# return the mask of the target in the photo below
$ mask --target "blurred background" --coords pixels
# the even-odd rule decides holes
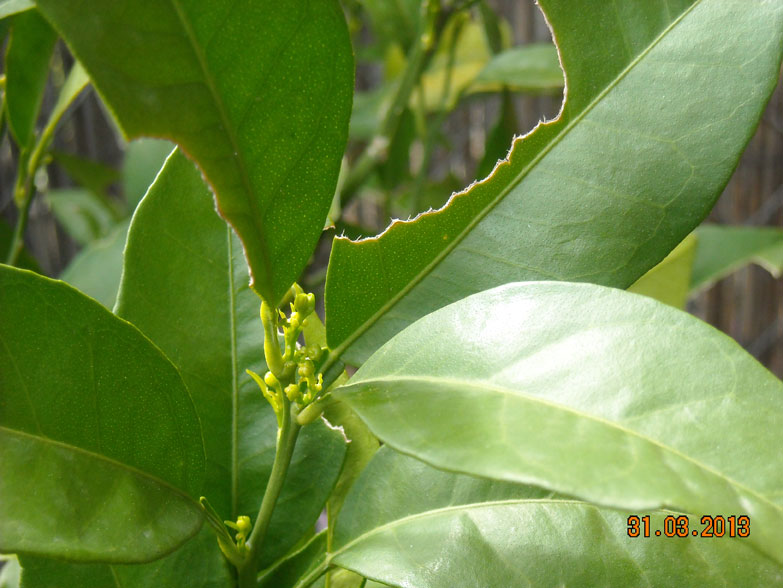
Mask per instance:
[[[442,206],[452,193],[487,175],[508,149],[513,134],[526,134],[539,121],[556,117],[562,101],[562,77],[548,27],[538,8],[529,0],[444,1],[439,15],[422,14],[420,0],[345,0],[344,5],[354,41],[357,63],[356,93],[349,144],[330,218],[335,227],[326,231],[316,254],[301,283],[316,292],[322,289],[331,240],[335,233],[370,236],[385,228],[391,218],[407,218],[425,210]],[[73,102],[58,125],[50,147],[34,178],[37,194],[32,201],[19,264],[67,280],[111,308],[121,270],[121,255],[130,216],[173,146],[165,141],[148,139],[126,143],[94,90],[88,86]],[[783,230],[707,234],[695,244],[682,284],[666,283],[663,288],[681,291],[688,310],[730,335],[779,376],[783,376],[783,283],[776,276],[783,261]],[[713,223],[745,227],[783,227],[783,94],[780,83],[733,177],[708,220]],[[13,195],[21,149],[4,127],[0,139],[0,250],[5,258],[19,214]],[[57,41],[48,62],[36,129],[44,129],[74,63],[63,43]],[[0,20],[5,73],[11,18]],[[697,277],[700,256],[715,262]]]

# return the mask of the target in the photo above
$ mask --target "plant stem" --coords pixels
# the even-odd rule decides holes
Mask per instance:
[[[424,151],[420,168],[414,180],[411,198],[411,206],[413,214],[421,211],[421,197],[426,181],[429,176],[429,169],[439,133],[453,105],[448,103],[451,91],[454,64],[456,59],[456,48],[465,20],[459,20],[453,29],[448,49],[448,59],[437,114],[427,127],[424,143]],[[453,103],[456,104],[458,100]]]
[[[17,205],[19,213],[7,254],[5,260],[6,264],[12,266],[16,264],[23,248],[23,238],[29,216],[29,212],[34,194],[34,186],[32,180],[28,172],[28,166],[24,163],[26,155],[22,152],[16,180],[13,192],[13,198]]]
[[[313,584],[319,578],[327,571],[330,566],[327,560],[323,562],[304,577],[300,579],[294,587],[295,588],[306,588]]]
[[[405,69],[390,106],[386,113],[379,132],[369,143],[349,172],[340,195],[341,208],[345,206],[365,182],[367,178],[386,157],[386,148],[399,127],[400,121],[411,95],[423,72],[426,68],[437,47],[440,34],[451,12],[441,11],[439,5],[434,3],[434,11],[431,7],[436,0],[431,0],[422,4],[422,18],[416,41],[410,51]]]
[[[290,400],[283,397],[282,420],[278,435],[275,458],[272,470],[258,514],[247,544],[249,552],[244,565],[238,569],[239,581],[239,588],[255,588],[257,581],[257,563],[275,506],[283,486],[292,457],[298,435],[301,428],[292,416]]]

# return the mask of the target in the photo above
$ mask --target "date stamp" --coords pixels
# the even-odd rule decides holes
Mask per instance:
[[[687,515],[670,515],[663,518],[660,528],[651,528],[651,519],[650,515],[630,515],[627,520],[627,535],[632,538],[643,537],[686,537],[690,536],[708,538],[735,537],[744,538],[750,536],[750,517],[745,515],[716,516],[710,515],[705,515],[701,517],[698,524]]]

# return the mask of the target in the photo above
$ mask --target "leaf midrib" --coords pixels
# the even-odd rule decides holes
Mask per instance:
[[[151,481],[176,495],[190,505],[202,516],[202,510],[199,504],[183,490],[176,487],[169,482],[149,473],[105,455],[74,445],[46,437],[36,435],[23,431],[0,425],[0,432],[19,437],[32,439],[37,442],[80,454],[105,463],[118,469],[126,471],[137,477]]]
[[[674,20],[634,59],[579,113],[533,158],[499,194],[470,221],[466,227],[447,243],[441,251],[401,289],[333,350],[332,355],[339,357],[360,337],[441,263],[456,247],[527,175],[554,147],[560,143],[579,122],[601,102],[603,98],[623,80],[635,67],[646,56],[683,20],[703,1],[695,0],[692,5],[685,10]],[[472,184],[461,192],[453,194],[445,205],[437,210],[420,214],[412,220],[398,223],[403,224],[415,222],[422,216],[438,214],[447,209],[455,198],[468,195],[474,187],[490,181],[494,176],[494,172],[482,180]],[[525,136],[515,139],[514,143],[527,139],[541,127],[557,124],[565,111],[567,98],[567,77],[564,89],[565,95],[560,113],[555,120],[540,124]],[[396,224],[393,223],[379,235],[356,242],[341,236],[334,237],[354,243],[373,241],[380,243],[380,238]]]
[[[260,214],[255,201],[252,197],[254,193],[244,158],[240,154],[239,143],[234,128],[229,119],[225,104],[217,90],[215,81],[207,65],[206,58],[196,38],[190,22],[181,5],[180,0],[170,0],[189,42],[202,72],[206,86],[213,99],[217,112],[233,150],[232,159],[237,162],[241,180],[247,202],[253,212],[250,219],[259,234],[265,235],[264,229],[260,223]],[[260,247],[268,282],[271,283],[272,277],[272,269],[271,262],[265,242],[259,239]],[[216,204],[219,211],[219,202],[216,197]],[[221,217],[228,219],[221,212]]]
[[[350,549],[354,545],[374,535],[417,520],[431,518],[454,511],[470,510],[493,507],[535,504],[570,504],[584,506],[600,510],[600,506],[583,501],[572,499],[563,499],[541,498],[539,499],[511,499],[480,502],[473,502],[465,504],[448,506],[420,512],[398,518],[373,528],[359,535],[335,551],[328,554],[326,563],[331,565],[331,560]]]
[[[236,292],[234,278],[233,245],[231,228],[226,225],[228,268],[229,327],[231,372],[231,399],[232,403],[231,434],[231,519],[238,517],[239,473],[239,406],[238,369],[236,302]]]
[[[581,411],[573,407],[553,402],[547,399],[527,394],[506,387],[483,383],[479,385],[473,382],[451,378],[438,378],[427,376],[401,376],[392,378],[373,378],[357,381],[337,389],[345,391],[367,385],[371,385],[375,383],[388,385],[403,382],[428,383],[436,388],[445,385],[459,389],[469,388],[482,391],[488,390],[505,396],[528,401],[573,414],[577,417],[589,420],[629,436],[637,438],[654,446],[667,453],[691,463],[701,470],[714,476],[724,481],[736,490],[740,490],[766,504],[783,516],[783,506],[779,505],[757,491],[738,482],[732,478],[708,465],[700,462],[676,449],[646,435],[617,423],[596,415]],[[416,454],[417,459],[426,459]],[[389,442],[393,447],[397,443]]]

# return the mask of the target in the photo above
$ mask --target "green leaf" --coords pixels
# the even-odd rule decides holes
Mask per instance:
[[[31,0],[0,0],[0,19],[3,19],[15,14],[35,8],[35,3]]]
[[[119,179],[119,172],[109,165],[69,153],[53,149],[50,153],[55,161],[61,166],[76,183],[96,194],[105,194],[110,185]]]
[[[353,484],[380,446],[378,439],[372,434],[364,423],[345,403],[335,402],[327,406],[324,415],[328,422],[334,426],[342,428],[346,437],[349,441],[344,466],[327,504],[329,520],[336,519],[348,492]]]
[[[198,531],[203,519],[196,497],[203,483],[204,457],[200,426],[192,402],[175,367],[137,330],[65,284],[25,271],[0,265],[0,364],[10,368],[0,371],[0,456],[4,471],[0,481],[0,551],[46,555],[75,560],[117,562],[147,562],[173,550]]]
[[[63,271],[60,278],[96,300],[107,308],[112,309],[116,300],[122,273],[122,261],[130,220],[129,218],[114,227],[107,236],[91,243],[75,256],[69,264]]]
[[[197,162],[216,193],[220,211],[241,236],[256,291],[273,304],[279,301],[306,264],[321,233],[332,198],[346,141],[353,86],[353,57],[347,28],[338,0],[311,0],[279,6],[274,0],[213,1],[209,3],[178,0],[156,2],[108,3],[102,0],[37,0],[37,5],[70,45],[129,137],[148,135],[173,139]]]
[[[20,148],[28,147],[31,143],[48,75],[49,63],[57,36],[37,11],[29,10],[16,15],[13,20],[10,39],[5,56],[5,73],[6,77],[5,98],[5,107],[10,130]]]
[[[688,314],[645,297],[595,285],[558,282],[532,282],[504,286],[472,296],[424,317],[399,334],[367,361],[347,385],[332,392],[348,403],[383,442],[441,468],[499,479],[534,484],[603,505],[639,510],[668,507],[697,514],[749,514],[755,526],[749,540],[783,562],[783,458],[777,448],[783,443],[783,384],[730,338]]]
[[[489,61],[491,53],[482,25],[471,19],[464,13],[451,19],[443,31],[439,46],[428,68],[421,76],[420,87],[422,91],[424,108],[428,111],[436,111],[445,108],[450,111],[456,104],[460,96],[471,84],[477,75]],[[447,76],[450,76],[449,93],[445,100],[442,95]],[[453,60],[450,55],[450,46],[455,43]],[[419,97],[414,95],[413,100]]]
[[[778,279],[783,271],[783,230],[768,227],[736,227],[713,225],[702,225],[697,230],[698,245],[694,261],[691,289],[698,290],[708,287],[717,281],[749,263],[754,263],[763,267]]]
[[[488,481],[439,471],[385,448],[378,453],[347,501],[335,534],[339,542],[330,561],[395,586],[415,586],[419,588],[451,588],[455,586],[605,586],[690,586],[697,577],[699,586],[763,586],[776,584],[783,569],[748,548],[745,538],[724,539],[648,537],[630,538],[626,535],[628,514],[549,495],[530,487]],[[669,513],[652,513],[651,528],[663,528],[661,519]],[[696,528],[698,520],[691,517],[691,528]]]
[[[410,109],[406,108],[401,114],[399,125],[388,146],[388,154],[386,160],[378,166],[378,172],[382,186],[386,190],[391,190],[410,177],[410,154],[411,146],[416,137],[416,127],[415,118]]]
[[[385,0],[363,0],[362,5],[369,17],[372,28],[382,45],[400,44],[405,51],[414,42],[421,18],[421,4],[419,0],[397,0],[393,1]]]
[[[684,309],[690,292],[691,277],[697,245],[697,239],[694,233],[687,237],[662,261],[654,267],[628,288],[629,292],[645,295],[676,308]]]
[[[540,0],[558,44],[567,79],[568,95],[560,117],[516,141],[509,162],[499,166],[489,178],[452,197],[445,209],[424,214],[411,222],[394,222],[382,235],[355,243],[341,237],[334,240],[326,287],[328,341],[336,354],[358,365],[395,333],[426,313],[473,293],[511,281],[550,279],[591,282],[626,288],[663,258],[705,217],[730,175],[778,78],[783,32],[783,3],[757,0],[651,0],[647,2],[599,3],[589,1]]]
[[[470,87],[470,92],[493,91],[504,86],[514,90],[530,93],[551,92],[559,92],[563,87],[563,74],[555,46],[550,43],[537,43],[522,46],[514,47],[496,55],[488,62],[475,78]]]
[[[178,151],[174,151],[136,212],[127,243],[123,277],[116,312],[134,323],[165,351],[182,373],[194,399],[204,432],[207,457],[207,478],[204,493],[220,515],[229,520],[243,514],[255,518],[273,461],[277,426],[275,416],[245,369],[264,373],[262,325],[259,316],[260,299],[248,288],[247,269],[238,239],[214,211],[214,201],[197,168]],[[313,526],[337,478],[346,449],[341,435],[319,422],[303,429],[270,527],[261,565],[268,565],[284,555]],[[193,287],[194,276],[198,276],[199,288]],[[210,548],[217,550],[216,540]]]
[[[167,157],[175,147],[171,142],[159,139],[141,138],[128,143],[125,153],[122,169],[122,182],[123,192],[126,199],[128,210],[133,212],[162,167]]]
[[[210,550],[215,541],[215,535],[208,525],[204,525],[198,535],[181,548],[170,555],[150,563],[130,565],[82,564],[69,564],[56,560],[24,556],[21,560],[23,571],[21,588],[94,588],[141,587],[170,588],[181,587],[185,578],[189,588],[216,588],[220,586],[233,587],[228,563],[218,550],[216,554]],[[216,583],[216,578],[225,578],[224,584]]]
[[[46,201],[55,217],[73,239],[83,246],[107,235],[115,224],[115,212],[109,207],[105,201],[89,190],[78,188],[51,190],[46,193]]]

